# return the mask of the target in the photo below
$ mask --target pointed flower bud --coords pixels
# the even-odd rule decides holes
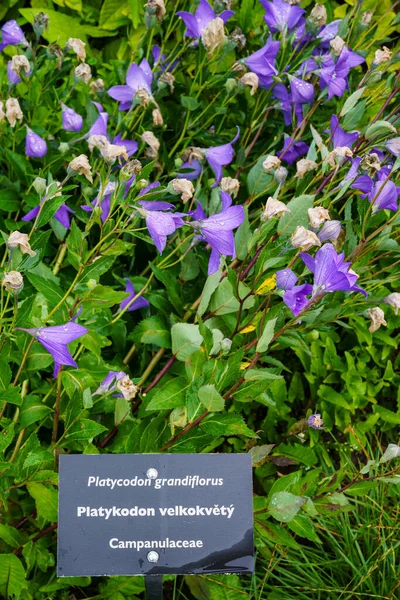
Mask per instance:
[[[68,108],[65,104],[61,103],[62,109],[62,121],[63,129],[70,132],[78,132],[82,129],[83,125],[83,120],[81,116],[72,108]]]
[[[328,210],[322,207],[316,207],[308,209],[308,214],[311,226],[314,228],[318,227],[327,220],[331,220]]]
[[[303,251],[307,250],[314,246],[321,246],[321,242],[315,233],[309,230],[302,226],[298,226],[294,232],[291,237],[291,242],[294,247],[298,247]]]
[[[367,312],[368,317],[371,319],[371,324],[369,328],[369,333],[373,333],[379,329],[382,325],[387,326],[387,323],[385,319],[383,310],[379,307],[373,307],[375,308],[368,309]]]
[[[25,152],[28,157],[37,158],[41,158],[45,156],[47,152],[47,145],[44,139],[34,132],[28,128],[28,132],[26,138],[26,147]]]
[[[68,170],[71,170],[81,175],[83,175],[93,184],[93,180],[91,168],[87,155],[81,154],[70,162],[68,166]]]
[[[44,31],[48,29],[49,18],[47,14],[43,12],[39,12],[35,17],[34,20],[33,27],[35,34],[38,38],[42,35]]]
[[[400,293],[396,292],[393,292],[384,298],[384,302],[393,308],[394,310],[395,315],[397,315],[399,311],[400,307]]]
[[[22,254],[27,254],[31,256],[35,256],[36,252],[31,249],[29,241],[29,237],[27,234],[21,233],[17,231],[12,232],[7,241],[7,247],[12,250],[18,247],[21,250]]]

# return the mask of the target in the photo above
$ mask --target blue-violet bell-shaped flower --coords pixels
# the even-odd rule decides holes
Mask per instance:
[[[266,10],[266,14],[264,15],[264,19],[271,31],[279,31],[283,32],[285,28],[290,31],[295,27],[301,25],[304,21],[303,15],[305,11],[296,5],[292,5],[282,0],[274,0],[270,1],[266,0],[260,0],[261,3]]]
[[[156,247],[161,254],[165,248],[168,235],[173,233],[184,224],[182,217],[182,213],[175,213],[169,212],[176,207],[172,204],[167,202],[149,201],[142,200],[137,203],[141,206],[135,208],[145,219],[147,228]]]
[[[117,382],[121,379],[126,376],[126,373],[122,372],[109,371],[106,377],[100,385],[98,389],[92,395],[101,395],[113,391],[116,387]],[[122,397],[122,394],[118,394],[118,397]]]
[[[284,303],[288,306],[294,315],[297,316],[305,309],[309,301],[308,296],[312,293],[313,289],[312,285],[308,284],[303,284],[298,286],[294,286],[284,292],[283,299]]]
[[[3,25],[1,29],[2,35],[2,41],[0,44],[0,51],[2,51],[6,46],[11,45],[20,45],[18,44],[28,45],[26,40],[22,29],[15,20],[10,20]]]
[[[313,414],[312,416],[311,414],[307,421],[309,426],[315,429],[321,429],[322,425],[323,425],[323,421],[320,414]]]
[[[125,291],[130,294],[127,298],[122,301],[120,305],[120,309],[123,310],[132,300],[136,295],[133,283],[126,277],[126,287]],[[128,309],[127,308],[128,312],[133,311],[150,306],[149,305],[149,301],[142,296],[139,296],[135,301],[131,303]]]
[[[234,154],[233,144],[237,141],[240,135],[240,130],[237,126],[237,134],[231,142],[223,145],[209,148],[205,152],[205,156],[216,177],[216,182],[210,187],[214,188],[219,184],[222,178],[222,167],[228,165],[232,162]]]
[[[153,76],[150,65],[146,59],[143,59],[139,65],[132,63],[129,68],[126,77],[126,85],[119,85],[111,87],[108,91],[108,94],[114,99],[120,102],[119,110],[121,111],[128,110],[131,106],[136,95],[141,91],[145,93],[150,99],[151,95],[151,88]]]
[[[288,136],[284,139],[284,145],[282,150],[276,153],[277,156],[288,164],[291,165],[308,152],[309,146],[304,142],[300,141],[298,142],[294,139]]]
[[[51,354],[54,360],[54,372],[53,376],[56,377],[60,369],[61,365],[71,366],[77,368],[78,366],[71,354],[67,345],[86,334],[88,330],[74,321],[79,315],[77,314],[71,321],[63,325],[29,329],[21,328],[16,329],[24,331],[35,337],[40,344]]]
[[[280,41],[272,41],[271,35],[266,44],[259,50],[255,52],[245,59],[246,66],[254,73],[257,74],[259,81],[259,86],[265,89],[269,89],[273,82],[273,76],[279,74],[275,66],[275,60],[280,48]]]
[[[290,268],[287,268],[282,270],[278,270],[276,273],[276,284],[277,288],[281,289],[286,291],[292,289],[295,285],[298,279],[298,278],[295,274]]]
[[[184,22],[186,26],[185,37],[192,37],[198,39],[200,38],[204,30],[211,21],[218,17],[222,19],[224,23],[235,13],[230,10],[226,10],[217,15],[206,0],[201,0],[194,14],[184,11],[180,11],[176,13]]]

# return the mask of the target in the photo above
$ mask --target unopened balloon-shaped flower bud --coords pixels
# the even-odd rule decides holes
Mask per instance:
[[[308,19],[311,24],[317,27],[321,27],[325,25],[327,21],[327,12],[325,6],[317,3],[313,8]]]
[[[145,179],[140,179],[137,183],[138,190],[139,189],[143,189],[149,186],[149,181]]]
[[[12,57],[10,67],[13,72],[19,77],[23,71],[27,77],[30,73],[30,64],[26,56],[22,55],[16,55]]]
[[[392,56],[392,51],[390,50],[385,46],[380,50],[376,50],[374,57],[373,63],[376,65],[379,65],[390,61]]]
[[[241,50],[246,46],[247,40],[242,30],[239,27],[234,29],[232,33],[230,34],[229,39],[231,42],[235,44],[239,51],[240,50]]]
[[[331,51],[332,51],[334,55],[339,56],[341,53],[346,44],[345,43],[345,42],[341,37],[337,35],[330,42]]]
[[[21,28],[18,24],[16,20],[7,21],[2,27],[1,30],[2,47],[9,45],[17,45],[21,44],[23,45],[27,45],[27,42],[24,36],[23,30]]]
[[[44,139],[34,132],[27,127],[26,146],[25,151],[27,156],[33,158],[41,158],[45,156],[47,152],[47,145]]]
[[[70,132],[78,132],[82,129],[83,125],[83,120],[81,116],[73,109],[68,107],[63,103],[61,103],[62,109],[62,121],[63,129]]]
[[[162,126],[164,122],[163,119],[161,112],[158,107],[152,111],[153,122],[153,126]]]
[[[70,148],[69,144],[66,142],[61,142],[58,147],[58,151],[62,154],[69,152]]]
[[[140,161],[136,159],[132,159],[125,163],[125,165],[121,168],[120,173],[120,180],[126,181],[130,179],[135,175],[139,175],[142,169],[142,165]]]
[[[361,20],[360,21],[363,26],[368,26],[371,22],[373,15],[373,11],[369,10],[364,12],[363,12],[361,16]]]
[[[35,256],[36,252],[31,249],[29,241],[29,237],[27,234],[21,233],[17,231],[12,232],[7,241],[7,247],[12,250],[18,247],[21,250],[22,254],[28,254],[31,256]]]
[[[321,242],[315,233],[309,230],[302,226],[298,226],[294,232],[291,237],[291,242],[293,246],[299,248],[303,251],[307,250],[314,246],[321,246]]]
[[[371,154],[366,154],[362,159],[360,163],[360,168],[365,171],[367,171],[371,170],[373,174],[381,169],[381,163],[378,154],[374,153],[369,153]]]
[[[336,240],[339,236],[341,232],[341,225],[340,221],[336,220],[325,222],[323,226],[317,235],[321,242],[332,241]]]
[[[84,175],[92,184],[93,182],[93,178],[90,164],[87,155],[81,154],[70,162],[68,166],[68,171],[72,171],[80,175]]]
[[[262,165],[263,169],[266,173],[270,173],[274,171],[281,166],[281,160],[277,157],[273,155],[269,155],[263,162]]]
[[[320,414],[313,414],[308,418],[307,422],[310,427],[314,429],[321,429],[322,425],[323,425],[323,421]]]
[[[90,89],[91,93],[95,94],[96,93],[101,93],[105,91],[105,85],[103,79],[99,78],[95,80],[90,82]]]
[[[396,292],[393,292],[384,298],[384,302],[392,307],[394,310],[395,315],[397,315],[399,311],[400,307],[400,293]]]
[[[85,42],[84,42],[78,38],[70,38],[67,42],[67,49],[71,49],[84,64],[86,57],[85,45],[86,46]]]
[[[221,349],[223,355],[227,354],[231,350],[232,342],[233,341],[228,338],[223,338],[220,343],[221,345]]]
[[[122,394],[125,399],[129,401],[135,398],[137,394],[138,389],[127,375],[117,381],[117,388]]]
[[[38,177],[33,181],[32,186],[41,198],[46,192],[47,186],[47,183],[45,179],[40,177]]]
[[[240,187],[240,183],[238,179],[229,177],[223,177],[221,180],[220,184],[220,188],[222,191],[227,193],[231,195],[235,198],[237,197]]]
[[[366,311],[368,316],[372,320],[369,328],[369,333],[373,333],[379,329],[382,325],[387,326],[387,323],[384,317],[385,316],[383,310],[379,307],[374,307]]]
[[[216,17],[210,21],[203,30],[201,34],[201,38],[204,46],[209,52],[209,54],[212,54],[216,48],[220,47],[225,42],[224,21],[220,17]]]
[[[10,271],[5,274],[3,279],[2,284],[10,293],[16,296],[22,291],[24,284],[23,277],[21,273],[16,271]]]
[[[49,19],[48,15],[43,12],[39,12],[41,13],[36,14],[35,19],[34,17],[33,27],[36,37],[38,38],[42,35],[44,31],[48,29]]]
[[[266,205],[262,214],[260,218],[264,221],[268,220],[276,216],[280,217],[285,213],[291,212],[289,208],[282,202],[271,197],[269,197],[266,203]]]
[[[306,159],[300,159],[296,164],[297,173],[296,174],[299,179],[303,178],[307,173],[318,168],[318,166],[316,162],[312,160]]]
[[[257,75],[252,72],[250,72],[245,74],[240,78],[239,83],[243,86],[249,86],[250,88],[250,95],[253,96],[257,90],[258,88],[259,83],[259,79]]]
[[[166,9],[165,7],[164,0],[148,0],[147,4],[146,5],[147,11],[151,16],[155,16],[158,22],[162,21],[166,13]]]
[[[168,71],[164,71],[161,75],[159,79],[158,85],[159,89],[164,89],[167,85],[170,89],[170,92],[173,93],[174,89],[175,78],[173,74]]]
[[[317,228],[326,221],[331,219],[328,210],[322,207],[317,207],[313,208],[308,208],[308,215],[310,223],[313,228]]]
[[[142,141],[148,145],[145,153],[148,158],[155,158],[158,156],[158,152],[160,147],[160,142],[151,131],[145,131],[141,136]]]
[[[194,191],[194,187],[192,182],[184,178],[176,179],[171,181],[168,186],[170,193],[178,195],[181,195],[181,198],[184,204],[193,197]]]
[[[237,89],[238,85],[236,79],[232,78],[228,78],[225,83],[225,87],[228,93],[232,93],[233,92]]]
[[[6,116],[9,123],[11,127],[15,126],[17,120],[22,121],[23,119],[23,114],[20,107],[18,100],[15,98],[8,98],[6,102]]]
[[[81,80],[85,83],[88,84],[92,76],[91,71],[91,69],[89,65],[85,63],[82,63],[76,67],[74,73],[76,79]]]
[[[279,185],[283,185],[283,184],[286,180],[288,174],[288,170],[285,167],[281,166],[276,169],[274,174],[275,178]]]

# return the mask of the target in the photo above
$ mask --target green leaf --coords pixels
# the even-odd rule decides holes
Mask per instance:
[[[2,453],[6,450],[13,440],[14,437],[15,425],[12,421],[10,424],[1,431],[0,432],[0,453]]]
[[[378,137],[381,137],[390,133],[397,133],[396,129],[390,122],[383,120],[379,120],[367,127],[366,131],[364,135],[367,140]]]
[[[82,277],[80,279],[78,284],[75,289],[78,292],[87,291],[87,285],[88,281],[92,279],[98,282],[99,278],[105,273],[110,270],[116,258],[115,256],[110,257],[104,256],[92,262],[89,266],[85,267]]]
[[[79,420],[76,424],[71,427],[65,435],[65,439],[69,442],[74,441],[84,442],[88,442],[103,432],[108,430],[107,428],[92,420],[83,418]]]
[[[25,578],[26,577],[25,570],[21,561],[13,554],[4,554],[0,556],[0,595],[4,598],[8,598],[14,596],[19,596],[22,590],[28,587]]]
[[[273,175],[265,172],[262,166],[263,162],[267,158],[267,154],[259,158],[255,166],[250,169],[247,179],[247,185],[250,195],[255,196],[261,195],[266,192],[267,189],[273,181],[274,179]]]
[[[218,286],[212,297],[210,305],[210,310],[216,315],[224,315],[238,312],[240,305],[239,301],[236,297],[235,291],[230,281],[225,277]],[[242,299],[248,295],[251,290],[244,283],[240,282],[238,287],[239,297]],[[253,296],[249,296],[243,303],[243,309],[249,309],[253,307],[255,303],[255,300]]]
[[[344,493],[351,496],[363,496],[370,495],[370,491],[380,485],[377,481],[362,481],[362,480],[347,488]]]
[[[221,266],[218,271],[208,276],[202,292],[200,303],[197,312],[201,317],[206,311],[210,302],[211,298],[217,287],[221,278],[222,270]]]
[[[332,388],[326,385],[321,385],[318,390],[318,396],[323,400],[351,411],[354,412],[354,408],[344,399],[342,395],[341,395]]]
[[[60,207],[64,203],[67,197],[62,195],[60,196],[56,196],[48,200],[46,200],[40,212],[37,223],[37,229],[48,223]]]
[[[291,212],[290,213],[286,213],[279,219],[278,230],[278,235],[289,235],[293,233],[298,226],[303,226],[307,228],[309,224],[308,209],[313,207],[314,200],[315,196],[311,195],[302,195],[296,198],[295,198],[288,203],[287,206]]]
[[[301,497],[288,492],[278,492],[273,494],[268,505],[269,513],[278,520],[284,522],[288,522],[292,520],[298,512],[303,504],[307,502],[307,498]]]
[[[183,377],[179,377],[170,380],[164,384],[161,388],[155,388],[148,393],[146,397],[146,402],[150,400],[145,409],[149,411],[167,410],[186,405],[185,404],[185,392],[189,385],[187,381]]]
[[[28,483],[27,486],[30,495],[35,499],[36,507],[39,516],[50,522],[57,522],[58,514],[58,493],[53,487],[40,483]]]
[[[54,412],[51,408],[41,402],[40,398],[37,396],[26,396],[24,400],[20,415],[20,424],[21,428],[25,428],[34,423],[41,420]]]
[[[0,523],[0,539],[4,540],[8,545],[14,548],[19,548],[21,540],[21,534],[19,530],[13,527]]]
[[[266,444],[259,446],[255,446],[249,450],[252,458],[252,466],[255,467],[262,466],[260,465],[264,464],[267,458],[272,451],[276,444]]]
[[[32,284],[48,301],[51,308],[55,307],[63,298],[64,294],[62,290],[55,283],[44,278],[31,272],[27,272],[27,277]]]
[[[12,373],[11,374],[11,369],[6,361],[2,359],[0,359],[0,391],[6,391],[11,381]]]
[[[256,519],[255,523],[256,525],[256,529],[261,536],[266,538],[274,544],[285,547],[296,549],[300,549],[301,547],[290,534],[285,528],[278,524],[269,521],[265,523],[261,522],[260,520]]]
[[[366,87],[363,87],[357,90],[348,97],[343,106],[340,113],[340,117],[344,117],[357,103],[358,101],[361,97]]]
[[[170,329],[163,318],[159,316],[152,316],[142,320],[136,327],[133,333],[133,339],[145,344],[152,344],[164,348],[171,348],[171,340]]]
[[[274,334],[275,326],[277,318],[268,321],[265,326],[262,334],[257,344],[256,351],[259,353],[265,352],[268,348],[269,345],[273,338]]]
[[[183,107],[190,111],[194,111],[196,110],[200,107],[200,103],[198,102],[196,98],[187,96],[181,96],[181,103]]]
[[[223,410],[225,403],[224,399],[218,392],[213,384],[209,384],[203,386],[199,388],[198,392],[198,396],[201,402],[209,412],[218,412]]]
[[[171,327],[172,351],[177,359],[184,362],[190,355],[200,349],[203,339],[199,331],[199,326],[185,323],[177,323]]]
[[[87,245],[83,234],[76,223],[74,218],[71,223],[70,232],[67,239],[68,258],[72,266],[77,270],[78,270],[82,262],[84,251]]]
[[[129,4],[127,1],[115,0],[104,0],[100,13],[99,26],[108,30],[115,30],[129,22],[128,18],[129,12]]]
[[[110,287],[98,284],[84,297],[82,301],[87,307],[97,309],[109,308],[121,303],[125,299],[129,296],[129,293],[122,291],[117,291]]]
[[[20,201],[17,194],[15,190],[7,189],[3,189],[0,193],[0,210],[7,212],[16,212],[20,207]]]
[[[243,417],[237,414],[231,413],[225,413],[221,414],[213,414],[203,420],[199,427],[205,432],[213,436],[243,435],[243,436],[251,438],[258,438],[257,434],[248,427],[243,419]]]
[[[296,534],[313,542],[321,544],[322,543],[317,534],[312,520],[308,517],[304,515],[297,515],[288,523],[288,527]]]

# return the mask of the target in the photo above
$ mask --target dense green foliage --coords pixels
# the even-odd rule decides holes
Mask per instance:
[[[0,315],[0,597],[28,600],[80,598],[119,600],[144,597],[143,578],[56,578],[55,569],[57,514],[57,460],[60,453],[251,452],[253,459],[257,570],[253,577],[225,576],[166,578],[165,597],[196,600],[396,598],[399,594],[398,533],[400,469],[396,452],[400,420],[399,315],[384,299],[399,291],[399,211],[377,210],[345,178],[351,161],[333,159],[329,119],[336,114],[344,131],[359,131],[353,157],[382,152],[391,166],[391,181],[399,183],[400,158],[388,154],[386,143],[399,132],[400,60],[396,55],[400,19],[390,2],[325,2],[329,22],[341,18],[340,37],[366,61],[350,70],[348,91],[329,100],[313,73],[308,79],[315,87],[315,101],[305,109],[303,122],[286,125],[273,89],[252,89],[242,81],[244,59],[267,43],[269,32],[260,0],[214,1],[217,13],[231,4],[235,14],[226,24],[224,43],[210,52],[201,41],[194,45],[176,11],[195,11],[192,0],[168,0],[165,15],[158,16],[140,0],[5,0],[0,7],[1,22],[17,18],[31,46],[8,45],[0,55],[0,99],[17,98],[24,117],[14,124],[0,116],[0,277],[2,281]],[[223,172],[241,183],[234,205],[244,207],[245,220],[235,231],[236,258],[223,257],[218,270],[208,275],[210,248],[187,222],[170,234],[162,254],[158,253],[138,205],[140,191],[151,182],[161,185],[145,194],[144,200],[169,202],[186,217],[199,200],[208,216],[221,211],[220,186],[212,187],[216,175],[205,159],[188,202],[184,202],[171,184],[185,161],[188,148],[203,149],[230,143],[240,127],[234,158]],[[276,270],[292,268],[303,285],[313,280],[291,239],[297,227],[309,227],[309,208],[324,207],[342,228],[334,247],[346,257],[368,295],[346,291],[316,294],[297,316],[288,308],[276,283]],[[17,328],[37,329],[67,324],[75,315],[88,332],[68,346],[79,368],[64,366],[53,380],[53,357],[36,338]],[[88,144],[85,136],[99,116],[96,101],[108,115],[108,136],[137,141],[136,163],[119,169]],[[140,100],[123,112],[106,90],[124,84],[128,66],[147,58],[153,68],[152,101]],[[262,167],[265,159],[283,149],[284,133],[307,143],[315,169],[298,178],[294,163],[282,182]],[[312,41],[299,49],[290,36],[273,33],[281,42],[274,84],[297,71],[317,45]],[[71,35],[84,41],[93,81],[102,78],[105,90],[73,75],[80,58],[65,46]],[[126,373],[136,391],[116,397],[114,389],[97,391],[109,371]],[[7,63],[16,53],[28,57],[32,72],[14,86],[8,84]],[[40,158],[25,156],[26,124],[47,142],[47,154]],[[61,123],[61,101],[84,117],[82,132],[66,132]],[[110,181],[115,184],[108,219],[91,204]],[[155,43],[173,64],[173,81],[164,76],[151,57]],[[28,234],[34,257],[6,244],[14,231]],[[264,210],[269,196],[284,203],[292,212],[266,219]],[[93,179],[68,167],[73,158],[87,154]],[[23,274],[24,286],[15,293],[5,281],[10,270]],[[368,310],[379,306],[386,323],[372,332]],[[54,216],[64,203],[74,211],[67,229]],[[374,54],[385,45],[391,47],[392,59],[375,65]],[[37,38],[31,27],[40,12],[50,20]],[[322,415],[323,428],[310,429],[307,420],[313,413]],[[124,195],[128,166],[138,174],[128,193]],[[152,131],[160,145],[154,152],[142,134]],[[43,199],[38,213],[30,223],[20,219]],[[127,311],[140,296],[149,306]],[[125,277],[132,282],[137,296],[125,292]],[[358,173],[374,176],[373,167]],[[300,3],[310,14],[310,1]],[[129,297],[130,306],[118,308]]]

